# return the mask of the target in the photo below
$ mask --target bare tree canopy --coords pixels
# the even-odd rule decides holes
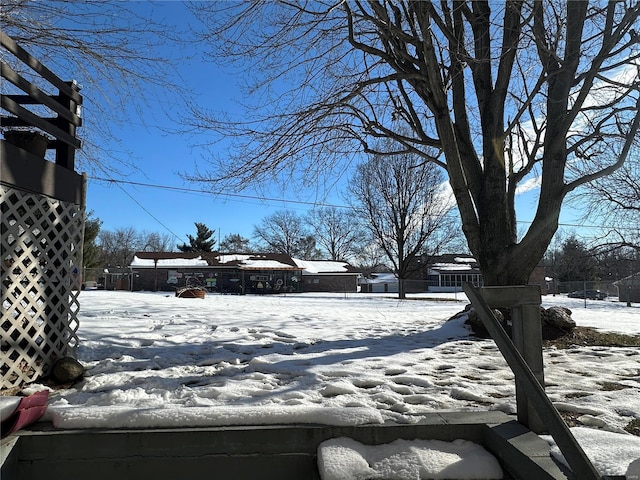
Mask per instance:
[[[284,254],[307,260],[313,260],[319,258],[319,252],[316,248],[316,243],[314,237],[310,235],[302,217],[289,210],[280,210],[262,219],[259,225],[254,226],[254,236],[257,240],[261,248],[268,252]]]
[[[214,59],[250,70],[247,115],[240,121],[194,109],[197,126],[236,137],[232,152],[199,179],[242,186],[275,178],[299,178],[311,184],[343,172],[355,152],[375,152],[375,139],[390,138],[396,142],[392,153],[413,153],[446,168],[470,250],[479,262],[487,285],[523,285],[543,255],[557,228],[561,206],[568,193],[619,168],[626,159],[640,124],[639,107],[640,4],[636,1],[600,2],[555,0],[543,1],[338,1],[309,2],[193,3],[193,11],[203,23]],[[536,179],[541,185],[535,219],[521,239],[516,234],[515,193]]]
[[[252,249],[250,243],[250,239],[246,238],[241,235],[236,233],[237,234],[230,234],[225,236],[220,243],[219,250],[220,252],[229,253],[250,253]]]
[[[437,166],[428,162],[423,162],[416,155],[406,154],[387,156],[377,154],[359,166],[350,184],[349,190],[352,194],[355,210],[370,233],[370,237],[385,253],[399,279],[399,298],[406,298],[402,282],[422,266],[418,261],[420,255],[434,255],[440,253],[440,248],[449,240],[455,238],[456,224],[448,215],[449,205],[440,198],[443,176]]]
[[[75,80],[79,83],[84,100],[82,113],[83,127],[77,132],[82,141],[82,148],[78,153],[83,169],[90,171],[97,169],[109,173],[118,173],[122,169],[136,168],[128,147],[120,142],[117,128],[125,125],[150,126],[164,118],[173,107],[182,103],[182,95],[188,93],[186,86],[170,80],[178,77],[176,57],[184,60],[189,52],[180,46],[187,40],[187,32],[179,31],[162,12],[160,2],[154,5],[150,1],[143,9],[140,2],[89,0],[0,0],[0,27],[19,44],[65,80]],[[142,110],[152,103],[158,118],[150,118],[142,114]]]
[[[163,252],[175,251],[175,246],[173,236],[155,232],[139,231],[133,226],[111,230],[100,230],[101,221],[90,217],[86,221],[87,225],[92,224],[96,228],[97,242],[95,246],[96,252],[89,264],[85,263],[86,268],[94,268],[99,266],[126,267],[130,265],[136,251]]]
[[[349,261],[361,247],[363,242],[364,234],[352,212],[332,206],[330,207],[321,207],[311,210],[306,218],[306,222],[309,226],[318,244],[328,254],[328,258],[335,261]]]
[[[119,228],[113,231],[105,230],[100,231],[98,237],[98,241],[103,257],[104,266],[113,267],[125,267],[129,266],[135,253],[140,248],[140,236],[133,226],[124,228]]]
[[[601,178],[590,184],[583,194],[578,197],[580,201],[585,202],[591,216],[597,219],[602,223],[605,233],[599,240],[598,250],[626,249],[631,248],[640,252],[640,155],[635,155],[628,160],[623,167],[608,176]]]

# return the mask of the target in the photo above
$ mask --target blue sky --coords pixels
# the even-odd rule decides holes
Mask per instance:
[[[140,231],[156,232],[177,235],[176,243],[184,243],[187,234],[195,234],[194,222],[202,222],[216,231],[216,237],[223,238],[227,235],[238,233],[248,238],[252,237],[253,228],[265,217],[279,210],[290,209],[302,215],[311,209],[315,193],[294,188],[285,191],[262,192],[269,199],[250,198],[261,194],[249,191],[238,195],[214,195],[196,191],[205,188],[200,184],[186,182],[179,174],[207,168],[205,151],[191,145],[193,140],[184,135],[167,133],[178,126],[159,111],[166,110],[165,98],[160,90],[156,97],[152,96],[142,115],[144,120],[134,118],[128,124],[115,127],[116,136],[129,152],[128,159],[137,168],[125,172],[123,176],[111,176],[119,182],[110,182],[96,179],[110,176],[93,170],[88,181],[87,209],[102,221],[103,230],[132,227]],[[198,45],[188,52],[193,58],[184,58],[178,50],[170,54],[180,59],[179,66],[189,87],[193,89],[199,104],[207,108],[232,112],[242,93],[238,87],[242,80],[242,73],[234,75],[200,59]],[[143,15],[149,7],[184,28],[190,20],[184,6],[177,2],[139,2],[136,7]],[[519,196],[517,206],[520,228],[524,229],[535,213],[537,189]],[[578,222],[576,214],[571,212],[562,216],[564,223],[571,225]],[[345,204],[338,191],[325,201],[338,205]],[[123,182],[175,187],[176,190],[129,184]],[[170,113],[176,117],[180,113],[178,104]],[[226,143],[222,141],[218,147],[222,153]],[[92,108],[88,101],[83,108]],[[193,191],[180,191],[176,189],[187,189]],[[310,203],[293,203],[289,201]]]
[[[127,150],[126,160],[136,166],[133,170],[125,167],[123,176],[93,170],[89,175],[87,194],[87,209],[102,221],[104,231],[133,226],[138,230],[176,235],[180,243],[186,240],[186,234],[195,234],[194,222],[202,222],[216,231],[216,237],[223,238],[227,235],[237,233],[251,239],[254,227],[265,217],[279,210],[290,209],[304,215],[313,206],[300,203],[291,203],[283,200],[314,203],[314,193],[295,190],[257,193],[250,191],[237,195],[215,195],[197,191],[207,189],[202,185],[185,181],[179,174],[208,168],[206,150],[191,145],[195,141],[187,135],[167,132],[181,127],[161,113],[167,107],[162,91],[153,93],[140,118],[133,117],[131,122],[115,127],[115,133],[122,146],[112,147],[119,150],[123,147]],[[188,88],[192,89],[199,104],[206,108],[222,111],[233,111],[242,93],[238,87],[242,80],[241,75],[235,76],[211,63],[202,61],[198,46],[194,45],[184,56],[177,50],[169,53],[179,60],[178,64]],[[136,7],[142,14],[150,8],[163,17],[169,18],[181,28],[185,28],[191,21],[185,7],[178,2],[139,2]],[[176,190],[129,184],[125,182],[175,187]],[[169,113],[176,118],[180,115],[180,106],[176,105]],[[226,145],[223,140],[217,147],[221,153]],[[84,106],[85,113],[91,106],[90,99]],[[343,203],[335,197],[331,203]],[[117,181],[103,181],[106,177]]]

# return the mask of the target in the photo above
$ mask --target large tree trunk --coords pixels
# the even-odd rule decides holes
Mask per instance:
[[[567,158],[565,138],[573,120],[567,115],[568,101],[578,61],[581,34],[586,10],[585,4],[567,8],[573,17],[569,19],[567,46],[562,64],[541,48],[540,56],[550,77],[547,100],[547,130],[544,142],[544,158],[542,170],[542,184],[537,212],[531,226],[522,240],[518,242],[514,201],[515,190],[506,159],[504,112],[505,98],[512,73],[514,55],[521,31],[518,11],[522,5],[506,12],[502,56],[494,83],[491,68],[489,10],[488,3],[475,2],[473,27],[475,56],[479,63],[472,71],[479,110],[482,135],[482,162],[464,146],[472,143],[466,110],[467,97],[464,82],[453,82],[453,97],[456,127],[452,126],[450,116],[445,114],[444,103],[435,107],[441,109],[441,115],[436,115],[437,128],[444,147],[450,179],[460,212],[464,231],[471,251],[479,262],[485,285],[498,286],[525,285],[543,255],[557,229],[561,206],[566,193],[564,170]],[[442,99],[434,95],[427,100],[432,106]],[[537,19],[536,28],[543,24],[541,15]]]
[[[344,142],[354,140],[368,153],[380,153],[374,144],[380,138],[393,139],[391,153],[411,153],[447,169],[469,248],[480,264],[486,285],[525,285],[557,230],[561,205],[567,194],[579,186],[609,174],[621,166],[640,127],[637,66],[637,24],[640,13],[639,2],[534,1],[512,0],[497,2],[486,1],[373,1],[341,3],[346,23],[338,9],[321,9],[284,2],[285,11],[301,15],[285,25],[273,41],[257,41],[254,51],[285,52],[279,66],[300,74],[303,81],[282,99],[300,107],[280,118],[276,109],[261,117],[268,127],[256,133],[253,119],[246,128],[234,129],[244,148],[237,151],[235,170],[222,166],[227,176],[239,172],[245,179],[266,178],[288,166],[296,173],[302,160],[312,175],[318,174],[318,153],[331,167]],[[540,173],[542,181],[536,214],[524,238],[516,237],[515,190]],[[238,35],[238,40],[231,39],[231,57],[244,58],[253,37]],[[242,33],[242,16],[231,16],[220,31]],[[304,93],[315,89],[317,78],[326,78],[329,88],[307,102]],[[269,57],[265,86],[281,77],[271,71],[278,62]],[[216,129],[226,135],[231,127],[226,118],[212,122]],[[328,67],[319,72],[321,45],[326,45]],[[294,61],[302,60],[303,71],[290,61],[288,53],[300,50],[312,55],[294,55]],[[572,162],[572,171],[565,176],[566,161]],[[600,159],[607,152],[618,159]],[[330,145],[325,151],[317,146]]]
[[[405,279],[403,278],[398,278],[398,298],[401,299],[405,299],[406,297],[405,283]]]

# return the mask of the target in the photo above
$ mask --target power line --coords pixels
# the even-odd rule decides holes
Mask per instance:
[[[206,190],[155,184],[122,180],[118,180],[110,178],[104,178],[88,176],[88,178],[99,181],[118,184],[127,184],[137,186],[187,193],[194,193],[211,195],[215,195],[265,201],[289,203],[303,205],[328,207],[343,208],[350,208],[342,205],[318,202],[313,202],[260,196],[222,192],[214,192]]]
[[[579,228],[592,229],[606,230],[607,229],[612,230],[612,227],[603,226],[599,225],[575,224],[571,223],[564,223],[560,222],[562,223],[558,223],[558,226],[565,227]],[[619,226],[615,229],[622,230],[638,230],[638,227],[631,227]],[[517,223],[530,224],[534,223],[531,221],[517,221]]]
[[[102,179],[91,176],[87,176],[87,178],[106,181],[110,183],[115,183],[117,187],[121,189],[125,194],[146,213],[152,218],[160,225],[171,234],[176,238],[180,240],[185,240],[182,236],[178,235],[167,226],[159,219],[144,206],[119,183],[130,183],[132,182],[120,181],[116,180],[112,178],[110,179]]]
[[[115,184],[127,194],[130,198],[156,221],[177,238],[182,238],[171,230],[152,214],[122,187],[122,184],[173,191],[185,193],[193,193],[210,195],[214,195],[272,202],[278,202],[319,207],[351,208],[345,205],[327,203],[285,199],[224,192],[214,192],[202,189],[195,189],[191,188],[132,181],[126,180],[118,180],[110,177],[106,178],[92,176],[88,176],[89,179]],[[602,230],[608,228],[603,226],[567,223],[558,223],[560,227],[582,228],[589,229],[598,229]],[[524,221],[520,220],[516,223],[525,224],[532,224],[532,221]],[[632,227],[618,227],[622,230],[636,230]]]

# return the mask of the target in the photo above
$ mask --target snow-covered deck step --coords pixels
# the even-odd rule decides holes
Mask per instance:
[[[46,424],[37,424],[32,430],[24,430],[3,440],[3,463],[0,477],[10,479],[65,479],[118,480],[149,478],[157,480],[202,478],[280,480],[320,479],[317,462],[318,445],[329,439],[347,437],[368,445],[386,444],[398,439],[414,439],[452,441],[459,439],[469,440],[481,445],[498,459],[505,473],[505,479],[542,480],[572,479],[571,473],[561,469],[550,455],[548,443],[502,412],[443,412],[430,415],[418,424],[404,425],[395,424],[351,426],[294,425],[270,426],[120,430],[56,430]]]

